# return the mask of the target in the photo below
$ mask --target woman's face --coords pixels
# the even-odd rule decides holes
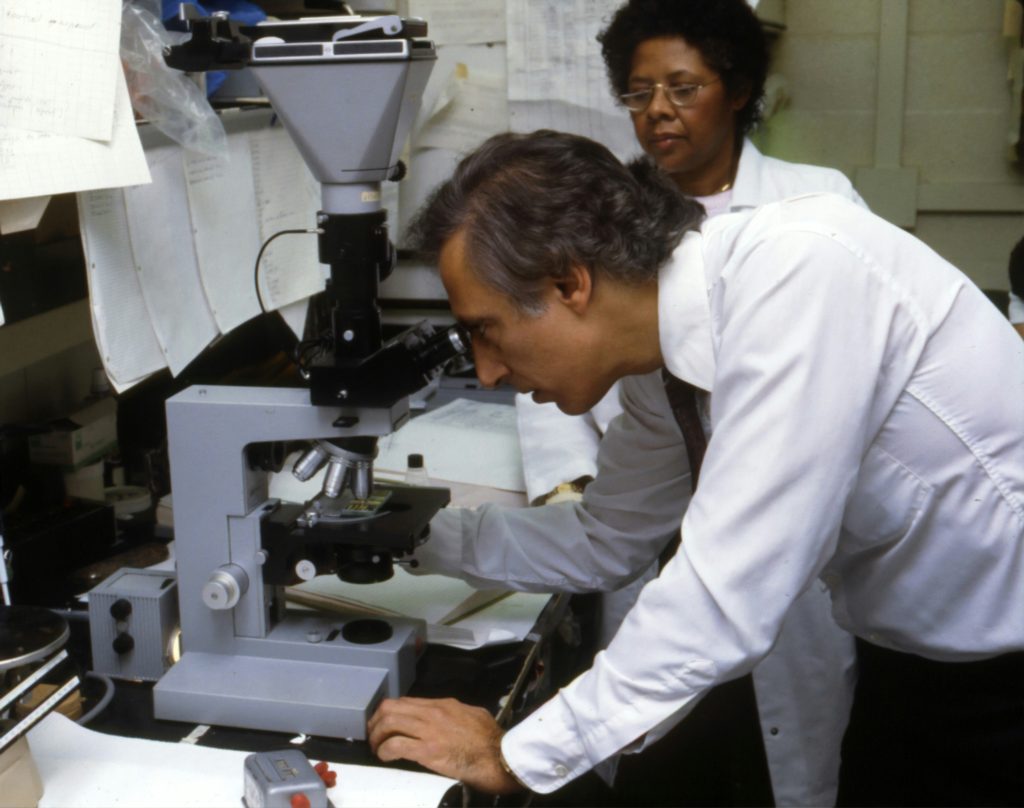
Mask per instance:
[[[732,98],[718,74],[707,66],[700,52],[677,35],[646,39],[635,49],[629,80],[628,93],[655,88],[647,109],[630,112],[638,141],[660,168],[670,174],[683,191],[695,195],[713,194],[732,179],[737,145],[735,114],[748,101],[748,93]],[[702,85],[683,107],[673,104],[664,88],[682,85]]]

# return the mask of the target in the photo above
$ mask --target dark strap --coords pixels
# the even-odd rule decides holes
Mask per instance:
[[[699,388],[670,374],[667,369],[662,369],[662,376],[670,405],[683,437],[691,472],[691,490],[695,492],[698,482],[700,469],[707,446],[707,439],[703,429],[698,409],[697,394]],[[678,530],[659,556],[659,569],[663,567],[676,552],[680,541],[680,534]]]
[[[666,369],[662,369],[662,375],[669,402],[676,420],[681,430],[685,445],[691,471],[691,490],[696,491],[700,469],[707,446],[707,441],[698,411],[697,400],[697,387],[670,374]]]

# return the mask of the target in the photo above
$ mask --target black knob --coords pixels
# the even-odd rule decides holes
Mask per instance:
[[[124,620],[132,613],[132,603],[126,599],[122,598],[114,602],[110,608],[110,614],[116,621]]]
[[[120,655],[127,653],[134,649],[134,639],[130,634],[122,632],[116,636],[112,643],[112,646],[115,652]]]

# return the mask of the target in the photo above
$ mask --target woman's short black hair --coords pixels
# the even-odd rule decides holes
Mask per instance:
[[[742,135],[749,133],[761,120],[765,82],[769,65],[768,42],[760,23],[746,0],[629,0],[614,13],[610,23],[598,36],[612,90],[617,95],[627,92],[634,53],[639,44],[651,38],[678,36],[700,51],[704,60],[720,77],[731,95],[749,90],[750,100],[736,115],[737,130]]]

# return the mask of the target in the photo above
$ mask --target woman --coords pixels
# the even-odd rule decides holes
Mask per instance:
[[[786,162],[762,155],[747,136],[760,121],[769,63],[768,45],[759,21],[744,0],[631,0],[617,10],[599,38],[612,91],[630,116],[637,140],[645,152],[684,192],[702,202],[709,216],[747,209],[773,201],[810,192],[833,192],[864,204],[845,176],[834,169]],[[855,657],[852,638],[834,624],[826,592],[814,590],[804,593],[788,621],[776,648],[754,673],[754,689],[776,805],[833,805],[836,793],[839,747],[852,696]],[[586,482],[596,474],[598,446],[607,424],[621,411],[616,387],[601,403],[585,416],[565,416],[552,404],[537,404],[527,396],[517,396],[518,424],[529,499],[536,504],[579,498]],[[603,597],[600,644],[609,642],[644,584],[656,570],[631,585]],[[651,751],[672,754],[665,741]],[[624,757],[626,769],[644,766]]]

